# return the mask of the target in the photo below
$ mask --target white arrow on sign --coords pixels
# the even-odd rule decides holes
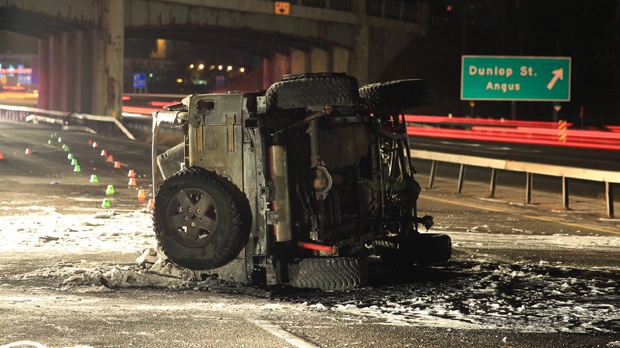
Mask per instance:
[[[563,68],[560,68],[553,71],[552,72],[554,76],[551,80],[547,86],[547,89],[551,90],[554,86],[558,79],[563,80]]]

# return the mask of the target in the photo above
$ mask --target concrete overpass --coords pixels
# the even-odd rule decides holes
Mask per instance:
[[[294,0],[284,4],[266,0],[70,0],[0,0],[0,30],[17,32],[39,38],[39,107],[64,111],[72,111],[120,117],[123,76],[124,39],[132,37],[178,40],[204,43],[247,51],[264,57],[264,88],[287,73],[320,72],[327,71],[346,72],[357,77],[361,84],[373,82],[412,39],[427,34],[429,7],[423,3],[416,6],[385,0]]]

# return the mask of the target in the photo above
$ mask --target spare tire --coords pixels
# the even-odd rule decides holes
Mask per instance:
[[[326,291],[333,290],[346,290],[361,287],[366,283],[368,275],[367,264],[365,259],[354,257],[317,257],[315,258],[305,258],[289,261],[287,265],[289,284],[294,287],[301,288],[318,289]]]
[[[344,106],[357,107],[359,104],[359,98],[358,83],[356,78],[343,73],[308,73],[306,74],[284,75],[281,81],[273,84],[266,92],[267,112],[274,112],[278,110],[287,110],[311,107],[338,106]]]
[[[368,112],[379,113],[385,113],[400,112],[407,109],[432,104],[432,93],[430,81],[415,79],[405,79],[386,82],[370,84],[362,86],[359,90],[360,97],[364,100],[364,104]]]
[[[251,230],[252,217],[249,202],[246,197],[232,182],[213,173],[200,168],[188,168],[173,175],[161,185],[155,199],[155,205],[153,213],[153,223],[156,239],[163,252],[171,261],[180,266],[195,270],[207,270],[222,266],[233,260],[247,244]]]

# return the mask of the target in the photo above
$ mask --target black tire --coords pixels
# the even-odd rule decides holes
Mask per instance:
[[[359,104],[359,95],[357,79],[344,73],[307,73],[309,74],[285,75],[280,82],[274,83],[266,92],[267,112],[270,113],[279,110],[287,110],[311,107],[340,106],[357,107]]]
[[[365,259],[353,257],[319,257],[315,258],[304,258],[288,262],[288,277],[290,285],[297,288],[319,289],[324,291],[343,290],[357,288],[362,286],[366,283],[368,276],[367,264]]]
[[[251,212],[248,200],[234,184],[212,172],[197,168],[188,168],[173,175],[162,184],[156,196],[153,217],[154,231],[159,244],[165,255],[173,262],[180,266],[195,270],[207,270],[222,266],[233,260],[248,242],[251,229]]]
[[[418,264],[430,264],[446,262],[451,258],[452,250],[450,236],[442,234],[425,233],[414,235],[406,238],[396,237],[386,237],[374,243],[375,253],[381,257],[381,259],[389,263]]]
[[[430,81],[415,79],[405,79],[379,83],[369,84],[361,87],[359,90],[360,97],[364,100],[364,104],[368,111],[376,113],[385,113],[400,112],[412,108],[432,104],[432,93]]]

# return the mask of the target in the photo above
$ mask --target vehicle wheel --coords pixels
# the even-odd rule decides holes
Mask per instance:
[[[288,263],[288,272],[289,284],[294,287],[327,290],[344,290],[361,287],[366,283],[368,275],[366,260],[354,257],[318,257],[316,258],[305,258],[292,261]]]
[[[414,235],[406,238],[396,237],[386,237],[374,242],[375,253],[381,257],[381,259],[389,263],[409,263],[428,264],[446,262],[451,258],[452,251],[451,246],[451,240],[449,236],[442,234],[425,233]]]
[[[386,113],[397,112],[419,106],[428,105],[432,104],[432,96],[431,85],[429,81],[416,79],[405,79],[379,83],[369,84],[361,87],[359,90],[360,97],[364,100],[364,104],[368,111],[376,113]]]
[[[251,211],[247,198],[234,184],[212,172],[197,168],[188,168],[173,175],[162,184],[156,196],[153,217],[155,235],[162,250],[169,259],[180,266],[196,270],[206,270],[222,266],[233,260],[248,242],[251,228]]]
[[[275,83],[266,91],[267,113],[279,110],[286,110],[304,108],[311,106],[344,106],[355,107],[359,105],[359,95],[357,79],[344,73],[307,73],[309,74],[285,75],[280,82]]]

